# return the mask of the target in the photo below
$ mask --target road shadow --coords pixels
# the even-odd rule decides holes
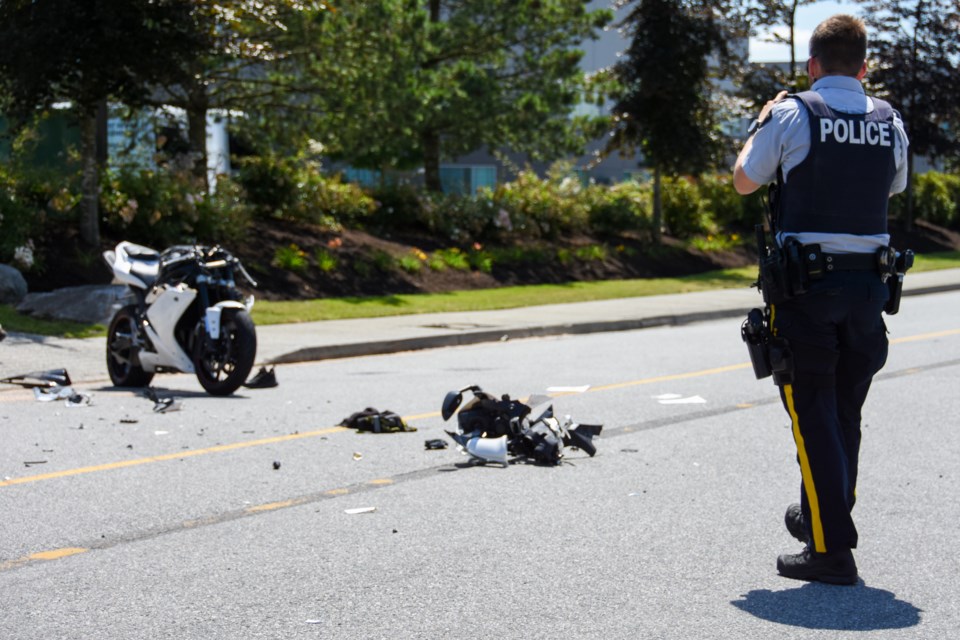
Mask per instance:
[[[750,591],[738,600],[731,601],[732,605],[758,618],[786,625],[811,629],[854,631],[868,631],[888,629],[902,629],[919,625],[921,610],[908,602],[897,599],[893,592],[866,586],[862,580],[854,587],[842,586],[833,586],[820,583],[808,583],[797,588],[775,591],[763,589]]]

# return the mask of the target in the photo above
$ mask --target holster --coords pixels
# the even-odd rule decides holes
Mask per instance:
[[[889,315],[894,315],[899,312],[900,302],[902,296],[904,276],[907,271],[913,266],[914,258],[914,252],[906,249],[903,253],[896,252],[895,257],[892,261],[893,265],[889,276],[886,280],[889,293],[889,297],[884,307],[884,311]]]
[[[741,327],[741,338],[747,346],[754,372],[757,379],[762,379],[772,375],[775,385],[781,385],[791,383],[793,379],[793,360],[791,351],[787,340],[781,337],[774,336],[769,325],[769,306],[764,310],[752,309]]]

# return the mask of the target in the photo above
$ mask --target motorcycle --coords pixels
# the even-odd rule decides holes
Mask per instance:
[[[106,343],[106,364],[113,385],[125,387],[143,387],[148,385],[156,373],[173,372],[194,373],[205,390],[216,397],[230,395],[244,383],[254,363],[257,345],[255,328],[249,312],[253,305],[253,295],[244,300],[236,285],[235,276],[240,275],[254,288],[256,283],[243,267],[239,259],[220,246],[175,245],[162,252],[123,240],[112,250],[103,252],[103,258],[112,270],[115,283],[126,284],[137,302],[118,308],[110,323]]]

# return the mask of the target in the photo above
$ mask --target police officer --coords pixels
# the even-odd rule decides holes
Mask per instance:
[[[816,261],[805,292],[767,306],[772,335],[786,340],[793,360],[792,375],[779,382],[781,398],[791,420],[801,474],[801,501],[788,507],[785,519],[788,531],[807,546],[799,553],[780,555],[776,566],[783,577],[854,585],[859,579],[852,551],[859,537],[850,512],[854,506],[861,434],[861,410],[873,377],[886,361],[888,343],[881,313],[890,293],[877,266],[877,253],[888,245],[887,199],[906,188],[907,140],[899,114],[887,103],[867,96],[860,83],[866,72],[866,30],[862,21],[849,15],[834,15],[817,26],[810,40],[807,68],[812,90],[793,95],[781,92],[764,106],[734,166],[734,186],[744,196],[776,180],[780,195],[774,223],[778,244],[799,243],[799,255]]]

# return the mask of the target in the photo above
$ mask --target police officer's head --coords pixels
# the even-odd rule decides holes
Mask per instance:
[[[809,57],[815,59],[820,71],[820,76],[839,75],[857,77],[863,68],[866,56],[867,41],[866,28],[862,20],[849,15],[837,14],[823,21],[814,30],[809,43]]]

